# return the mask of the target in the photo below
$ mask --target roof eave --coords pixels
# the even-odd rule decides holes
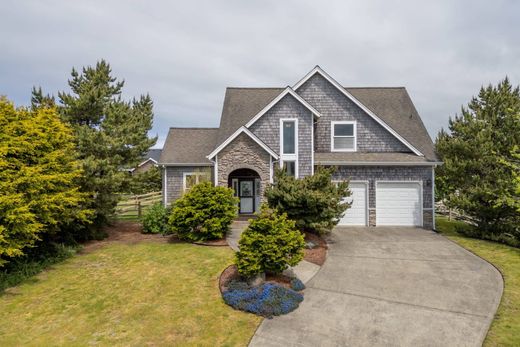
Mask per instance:
[[[322,160],[324,161],[315,160],[315,164],[319,165],[342,166],[435,166],[442,165],[444,162],[431,162],[427,161],[423,162],[398,162],[392,161],[393,162],[374,161],[338,161]]]

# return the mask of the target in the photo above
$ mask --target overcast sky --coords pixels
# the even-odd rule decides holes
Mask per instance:
[[[483,84],[496,83],[507,75],[515,85],[520,83],[520,1],[495,0],[491,1],[291,1],[161,1],[46,1],[2,0],[0,27],[0,95],[6,95],[18,105],[29,105],[31,87],[40,86],[49,93],[66,90],[71,68],[95,64],[98,59],[106,59],[112,66],[114,75],[125,80],[125,98],[149,93],[154,101],[155,121],[151,135],[160,135],[157,147],[161,147],[169,126],[218,126],[226,86],[264,87],[293,85],[317,64],[345,86],[406,86],[432,137],[467,103]]]

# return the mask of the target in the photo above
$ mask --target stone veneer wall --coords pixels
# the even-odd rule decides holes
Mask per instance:
[[[307,176],[312,174],[312,150],[313,116],[311,112],[291,95],[286,95],[265,114],[254,123],[250,128],[251,132],[253,133],[276,153],[280,153],[280,118],[298,118],[298,169],[299,177]]]
[[[169,166],[165,168],[167,177],[166,194],[167,199],[166,202],[169,205],[179,198],[183,193],[183,177],[184,173],[205,172],[209,174],[213,183],[214,179],[213,172],[213,166]],[[162,186],[164,191],[164,170],[162,174],[163,185]],[[163,202],[164,204],[164,197]]]
[[[357,127],[357,152],[410,152],[410,150],[389,132],[380,125],[329,82],[317,73],[295,91],[301,96],[321,113],[322,117],[318,119],[316,126],[315,141],[315,150],[318,152],[330,152],[331,148],[331,121],[356,121]]]
[[[261,196],[261,201],[265,202],[264,193],[266,187],[270,182],[270,155],[246,134],[242,133],[229,144],[217,155],[218,169],[218,185],[228,187],[228,182],[229,174],[236,169],[247,168],[254,170],[259,174],[261,181],[261,186],[260,190]]]
[[[376,181],[419,181],[423,182],[423,194],[422,198],[423,204],[423,227],[429,229],[433,229],[433,216],[432,196],[433,192],[432,175],[432,167],[394,166],[339,166],[333,177],[334,180],[343,180],[345,179],[369,181],[369,187],[368,201],[369,205],[369,226],[375,226],[376,222],[376,194],[375,185]],[[427,180],[430,180],[430,185],[427,187]]]

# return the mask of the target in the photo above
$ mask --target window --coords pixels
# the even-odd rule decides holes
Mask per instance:
[[[341,121],[336,122],[331,122],[331,151],[356,151],[356,122],[352,121]]]
[[[295,177],[296,173],[296,165],[295,161],[284,161],[283,164],[283,168],[287,175]]]
[[[184,192],[188,192],[191,188],[197,184],[204,182],[210,181],[209,173],[205,173],[201,172],[199,173],[184,173],[183,178],[183,186]]]
[[[282,139],[283,149],[282,154],[295,154],[296,146],[295,147],[296,137],[296,124],[295,120],[283,120],[282,123]]]
[[[291,176],[298,177],[298,118],[285,118],[280,120],[280,159],[279,163],[281,168],[282,168]]]

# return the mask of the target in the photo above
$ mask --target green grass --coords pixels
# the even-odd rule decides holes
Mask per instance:
[[[8,289],[0,298],[0,310],[2,317],[0,328],[0,346],[54,346],[117,345],[132,346],[155,345],[231,346],[246,346],[260,321],[256,316],[233,310],[223,303],[218,288],[218,275],[232,261],[233,253],[230,249],[221,247],[206,247],[187,244],[170,244],[154,242],[144,242],[135,245],[111,244],[88,254],[73,257],[14,288]]]
[[[469,238],[456,232],[456,228],[464,228],[465,224],[458,221],[449,221],[444,217],[438,217],[436,220],[436,228],[440,232],[463,247],[483,258],[497,267],[504,277],[504,293],[498,310],[484,343],[484,346],[520,346],[520,249],[493,242]]]

